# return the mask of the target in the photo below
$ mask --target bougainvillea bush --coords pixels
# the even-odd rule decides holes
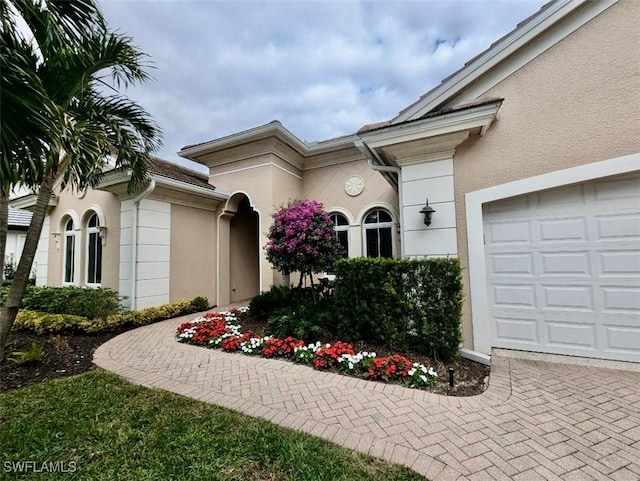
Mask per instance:
[[[260,355],[267,358],[283,358],[321,370],[336,369],[346,374],[363,378],[388,382],[399,381],[410,387],[421,387],[433,385],[438,374],[432,369],[416,363],[399,354],[378,358],[374,352],[355,352],[353,345],[341,341],[323,344],[319,342],[307,344],[302,340],[290,336],[282,339],[270,336],[255,336],[250,331],[242,332],[240,323],[247,315],[248,308],[241,308],[215,313],[208,313],[192,321],[181,324],[177,330],[177,338],[179,342],[214,348],[220,348],[229,352],[241,352],[248,355]]]
[[[275,268],[285,273],[300,272],[302,277],[308,274],[325,272],[331,269],[334,263],[340,256],[340,245],[335,235],[333,223],[324,208],[322,203],[312,200],[296,200],[283,207],[272,215],[273,223],[268,232],[268,241],[266,247],[267,259],[273,264]]]

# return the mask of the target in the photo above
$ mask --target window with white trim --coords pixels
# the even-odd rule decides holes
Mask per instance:
[[[342,257],[349,257],[349,223],[345,216],[339,213],[330,213],[330,218],[334,225],[334,230],[337,238],[341,246],[341,253]]]
[[[365,255],[368,257],[393,257],[393,231],[394,225],[392,217],[386,210],[377,208],[369,212],[366,216],[363,224],[365,243]]]
[[[69,219],[65,225],[64,234],[64,263],[63,261],[64,271],[63,282],[71,284],[74,283],[75,277],[75,233],[73,220]]]
[[[94,213],[89,219],[87,223],[87,252],[86,259],[87,263],[86,280],[86,284],[91,285],[99,285],[101,282],[102,258],[102,239],[100,233],[98,215]]]

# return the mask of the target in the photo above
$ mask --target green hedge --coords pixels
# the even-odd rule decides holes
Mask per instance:
[[[29,286],[26,291],[22,301],[22,307],[27,310],[53,314],[61,314],[84,317],[90,319],[101,318],[105,319],[109,316],[121,312],[120,303],[122,299],[115,291],[104,288],[85,288],[73,286],[53,287],[33,287]],[[10,287],[0,288],[0,307],[4,305]]]
[[[92,334],[111,331],[127,327],[136,327],[175,317],[205,310],[209,308],[208,300],[203,297],[197,297],[190,300],[185,300],[174,303],[109,316],[105,318],[90,319],[86,317],[67,314],[55,314],[43,312],[38,312],[24,309],[20,310],[13,326],[14,330],[26,330],[41,334],[66,334],[79,333]]]
[[[456,357],[461,340],[462,283],[460,266],[457,259],[398,260],[389,259],[354,258],[340,260],[336,263],[335,308],[338,319],[338,333],[340,338],[353,342],[363,342],[380,344],[399,349],[415,349],[445,360]]]

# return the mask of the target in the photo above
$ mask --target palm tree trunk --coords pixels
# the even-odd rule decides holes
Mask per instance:
[[[6,244],[8,228],[8,197],[3,194],[5,193],[0,193],[0,279],[1,281],[4,277],[5,257],[6,253]]]
[[[41,183],[36,204],[28,231],[20,260],[12,283],[10,287],[7,299],[0,316],[0,362],[4,356],[4,349],[12,326],[20,308],[33,264],[52,192],[55,180],[55,176],[49,176]]]

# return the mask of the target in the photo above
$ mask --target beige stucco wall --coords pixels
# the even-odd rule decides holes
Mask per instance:
[[[210,167],[210,182],[221,191],[231,194],[243,193],[248,196],[253,207],[259,213],[259,242],[261,254],[261,289],[268,289],[269,285],[282,283],[281,275],[266,261],[263,250],[267,240],[267,233],[272,221],[271,215],[279,208],[292,200],[304,198],[319,200],[329,210],[336,208],[347,213],[352,223],[357,226],[366,210],[374,206],[389,206],[397,220],[397,192],[379,173],[368,168],[366,161],[355,147],[349,147],[335,152],[325,153],[305,159],[303,165],[316,167],[299,169],[300,159],[281,145],[267,153],[259,153],[266,141],[260,141],[253,144],[253,149],[248,146],[235,148],[232,153],[225,152],[220,155],[228,155],[234,158],[233,164],[216,161],[216,165]],[[352,198],[344,192],[344,180],[353,175],[359,175],[365,180],[365,189],[362,194]],[[227,272],[223,269],[220,273],[220,285],[233,282],[236,292],[239,288],[239,272]],[[221,253],[227,244],[223,238],[220,243]],[[357,240],[362,242],[358,230]],[[395,252],[401,252],[398,245]],[[235,244],[233,239],[229,248]],[[236,259],[239,254],[236,247]],[[227,230],[220,229],[221,234]],[[240,160],[241,155],[247,157]]]
[[[76,242],[81,246],[75,251],[80,255],[79,267],[76,272],[76,285],[85,285],[86,275],[86,225],[91,211],[101,211],[104,215],[104,223],[107,229],[106,239],[102,253],[102,280],[101,287],[118,290],[119,280],[120,245],[120,202],[115,195],[107,192],[90,189],[80,198],[73,194],[70,189],[66,189],[58,194],[58,205],[50,212],[50,227],[47,284],[53,286],[62,285],[63,240],[62,236],[64,229],[62,223],[63,217],[73,212],[81,225],[73,225],[76,229],[83,227],[77,234]],[[56,242],[55,232],[61,234]]]
[[[359,218],[370,205],[392,205],[397,214],[398,196],[393,187],[384,179],[380,173],[369,168],[366,160],[362,159],[351,162],[304,171],[303,189],[304,197],[322,202],[327,210],[338,208],[346,210],[351,216],[353,221],[357,223]],[[356,197],[351,197],[346,193],[344,188],[346,179],[354,175],[361,176],[365,183],[364,191]]]
[[[463,267],[465,285],[469,285],[464,193],[561,169],[621,156],[640,151],[640,29],[636,26],[640,14],[640,2],[622,1],[607,10],[487,92],[487,96],[504,98],[497,120],[483,138],[477,137],[459,147],[454,158],[454,173],[459,256]],[[472,348],[471,312],[467,288],[463,329],[466,347]]]
[[[192,298],[196,296],[206,296],[211,306],[216,304],[216,213],[212,211],[175,204],[171,204],[170,273],[170,302]]]
[[[271,215],[278,207],[292,199],[300,198],[302,194],[302,175],[300,171],[272,153],[257,155],[253,155],[248,151],[248,159],[234,162],[232,166],[226,165],[210,168],[210,181],[219,190],[230,194],[243,193],[247,195],[253,208],[258,214],[258,231],[261,253],[266,244],[268,230],[271,223]],[[261,286],[264,291],[281,277],[273,270],[271,265],[262,254],[261,259]],[[220,284],[231,284],[230,273],[220,270]],[[240,282],[237,276],[233,279],[237,290]],[[220,246],[226,245],[223,238]]]

